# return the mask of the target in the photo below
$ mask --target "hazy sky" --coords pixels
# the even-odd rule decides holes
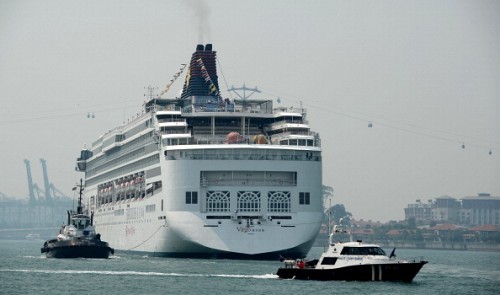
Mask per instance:
[[[71,188],[82,175],[73,170],[81,149],[105,132],[140,112],[146,85],[156,86],[161,91],[183,63],[187,63],[197,43],[212,43],[219,56],[219,82],[223,90],[232,85],[258,86],[264,98],[281,98],[281,104],[306,107],[310,126],[321,135],[323,152],[323,183],[334,188],[334,203],[343,203],[356,219],[399,220],[404,218],[403,208],[417,199],[427,200],[443,195],[459,198],[485,192],[500,196],[500,1],[344,1],[274,0],[241,1],[227,0],[199,1],[93,1],[30,1],[0,0],[0,193],[27,199],[28,189],[24,159],[30,159],[34,181],[43,188],[40,158],[46,158],[50,182],[72,197]],[[164,97],[174,97],[182,87],[183,75]]]

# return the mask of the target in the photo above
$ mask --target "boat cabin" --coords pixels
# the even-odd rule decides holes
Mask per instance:
[[[377,245],[371,244],[363,244],[361,240],[360,241],[352,242],[341,243],[341,242],[330,244],[329,248],[322,256],[315,268],[329,268],[335,265],[338,266],[340,260],[342,265],[349,264],[358,264],[366,259],[373,262],[374,261],[388,260],[389,258],[384,250]]]
[[[71,219],[71,225],[73,225],[76,229],[81,230],[82,230],[91,225],[91,221],[89,217],[84,215],[77,215]]]
[[[64,240],[74,238],[91,238],[96,235],[94,227],[92,225],[92,220],[87,216],[83,214],[76,214],[71,217],[69,224],[62,229],[61,235],[57,236],[59,240]]]

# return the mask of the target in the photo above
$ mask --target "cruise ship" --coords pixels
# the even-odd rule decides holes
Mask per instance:
[[[302,108],[285,107],[271,99],[250,98],[249,89],[243,86],[243,92],[228,92],[230,97],[223,97],[220,90],[216,67],[217,58],[211,44],[198,44],[189,64],[185,64],[186,74],[181,94],[174,98],[164,98],[160,95],[150,96],[144,104],[144,109],[134,118],[102,135],[89,146],[81,151],[76,170],[84,173],[86,210],[93,213],[96,230],[117,251],[139,252],[151,256],[253,259],[304,258],[313,245],[323,219],[322,172],[321,144],[319,134],[311,131],[306,118],[306,110]]]

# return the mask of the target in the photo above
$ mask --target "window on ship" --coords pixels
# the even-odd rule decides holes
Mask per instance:
[[[336,263],[337,259],[336,257],[324,257],[321,263],[321,265],[334,265]]]
[[[300,192],[299,195],[299,204],[302,205],[309,205],[310,203],[310,193],[308,192]]]
[[[342,250],[341,255],[383,255],[385,256],[386,254],[384,250],[378,247],[344,247]]]
[[[197,204],[198,202],[198,192],[194,191],[191,192],[189,191],[187,192],[186,193],[186,204]]]

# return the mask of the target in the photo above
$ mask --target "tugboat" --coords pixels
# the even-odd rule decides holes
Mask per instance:
[[[350,232],[342,225],[336,225],[329,238],[329,246],[326,252],[323,253],[319,259],[309,261],[305,261],[301,259],[295,260],[280,259],[285,263],[285,267],[279,268],[276,275],[284,279],[317,280],[372,281],[392,281],[411,282],[423,266],[428,262],[421,259],[408,260],[396,259],[395,247],[388,257],[384,250],[377,245],[373,244],[366,244],[359,240],[353,242]],[[350,238],[350,242],[334,242],[334,233],[341,235],[349,234]]]
[[[93,211],[90,217],[83,213],[82,198],[82,194],[84,189],[82,183],[81,179],[79,185],[73,189],[79,188],[79,197],[77,211],[68,210],[68,220],[67,225],[63,225],[56,239],[46,240],[40,252],[45,254],[47,258],[101,258],[105,259],[109,258],[110,254],[114,254],[114,249],[109,247],[107,242],[101,241],[100,234],[96,233],[93,224]]]

